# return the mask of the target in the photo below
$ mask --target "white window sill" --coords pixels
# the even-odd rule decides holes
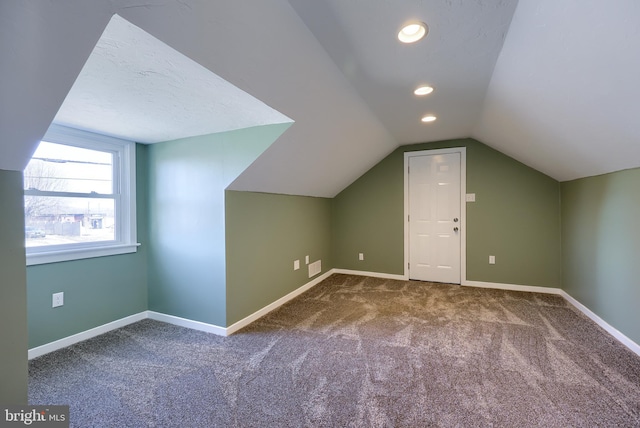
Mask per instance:
[[[27,254],[26,257],[26,265],[28,266],[52,263],[85,259],[99,257],[133,253],[137,252],[137,247],[142,244],[138,243],[136,244],[123,244],[97,247],[91,248],[79,248],[62,250]]]

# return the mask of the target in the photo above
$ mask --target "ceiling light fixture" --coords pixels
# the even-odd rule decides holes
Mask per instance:
[[[432,115],[425,115],[421,120],[421,121],[426,123],[428,122],[432,122],[436,120],[436,116]]]
[[[413,21],[408,23],[404,25],[398,34],[398,38],[401,42],[406,43],[413,43],[418,41],[424,37],[428,32],[428,28],[426,24],[422,22],[417,21]]]
[[[434,90],[434,88],[430,86],[428,86],[424,85],[426,86],[421,86],[415,89],[414,92],[415,95],[420,96],[427,95],[433,92]]]

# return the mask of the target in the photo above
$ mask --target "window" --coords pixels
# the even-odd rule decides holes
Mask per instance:
[[[57,125],[52,125],[34,153],[24,172],[25,234],[27,265],[38,264],[135,252],[137,247],[135,224],[135,143],[127,141]]]

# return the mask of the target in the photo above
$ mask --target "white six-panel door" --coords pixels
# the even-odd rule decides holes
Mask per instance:
[[[461,280],[461,241],[460,237],[461,197],[461,160],[460,153],[412,156],[408,157],[408,199],[409,279],[460,284]]]

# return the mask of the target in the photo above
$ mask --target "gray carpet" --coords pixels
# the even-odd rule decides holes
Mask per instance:
[[[243,330],[226,338],[149,320],[145,320],[30,361],[30,404],[70,404],[72,427],[423,427],[430,426],[495,427],[640,427],[640,359],[558,296],[461,287],[448,285],[334,275],[306,293]]]

